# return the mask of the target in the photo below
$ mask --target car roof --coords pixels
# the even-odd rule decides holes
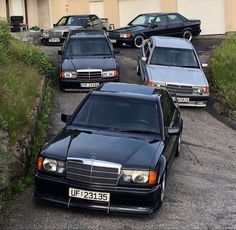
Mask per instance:
[[[176,12],[167,12],[169,13],[165,12],[158,12],[154,13],[144,13],[137,15],[139,16],[140,15],[144,15],[157,16],[165,15],[172,14],[179,14]]]
[[[160,97],[163,93],[164,89],[158,88],[142,85],[135,84],[121,83],[116,83],[108,82],[110,83],[105,83],[92,92],[96,93],[94,94],[99,94],[114,95],[126,97],[134,97],[152,100],[156,100],[156,98]]]
[[[89,37],[93,37],[102,38],[107,37],[105,32],[102,30],[90,30],[78,29],[74,29],[76,30],[72,30],[69,32],[69,36],[75,38],[80,37],[84,37],[88,38]]]
[[[193,47],[191,43],[186,39],[182,38],[169,37],[165,36],[152,36],[151,38],[155,47],[167,47],[176,48],[189,49],[193,49]]]
[[[82,17],[91,16],[95,15],[96,16],[95,14],[81,14],[77,15],[66,15],[62,17]]]

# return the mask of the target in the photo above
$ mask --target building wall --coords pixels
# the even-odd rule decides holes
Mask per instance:
[[[119,5],[118,0],[104,0],[104,17],[108,18],[110,24],[114,24],[116,28],[119,27],[120,23],[119,18]]]
[[[0,0],[0,19],[6,19],[6,7],[5,0]]]
[[[234,0],[225,0],[225,13],[226,19],[225,17],[226,25],[226,31],[229,32],[236,31],[236,1]]]
[[[38,26],[42,29],[47,29],[51,27],[52,27],[50,19],[50,9],[49,0],[37,0],[37,6],[38,22]]]
[[[39,22],[38,9],[38,1],[36,0],[27,0],[28,16],[28,28],[29,28],[33,26],[39,26]]]
[[[52,17],[51,19],[55,24],[62,16],[66,15],[75,14],[88,14],[89,12],[89,0],[51,0]]]
[[[161,11],[164,12],[176,12],[177,10],[177,0],[161,0]]]

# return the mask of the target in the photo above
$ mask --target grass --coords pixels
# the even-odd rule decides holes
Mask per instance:
[[[231,110],[236,110],[236,55],[236,35],[229,35],[225,40],[223,44],[218,47],[214,50],[212,55],[208,66],[210,73],[212,77],[213,85],[221,91],[224,96],[224,98],[226,102]]]
[[[14,39],[9,32],[9,27],[7,23],[0,21],[0,74],[1,78],[0,91],[0,130],[3,129],[9,134],[10,144],[14,145],[16,141],[21,140],[23,134],[27,132],[33,128],[34,118],[31,114],[32,110],[36,107],[36,101],[39,96],[42,79],[43,75],[49,75],[53,77],[55,75],[53,66],[46,55],[36,47],[27,43]],[[14,194],[25,190],[25,188],[33,182],[33,174],[35,157],[41,146],[44,142],[49,121],[49,115],[50,105],[53,89],[52,84],[52,80],[47,79],[43,94],[43,100],[42,109],[39,115],[34,141],[31,151],[32,155],[29,164],[28,174],[24,177],[16,180],[12,183],[9,189],[4,192],[0,198],[0,213],[5,204]],[[8,166],[11,161],[11,152],[7,152],[3,147],[3,143],[0,139],[0,192],[3,188],[4,184],[4,180],[2,172],[8,170]]]
[[[42,78],[42,74],[52,74],[53,68],[51,63],[46,55],[36,47],[15,39],[10,36],[7,23],[0,21],[0,74],[1,78],[0,93],[0,127],[8,130],[10,138],[13,143],[19,139],[24,132],[32,127],[32,119],[30,112],[35,105],[36,98],[39,96],[39,89]]]

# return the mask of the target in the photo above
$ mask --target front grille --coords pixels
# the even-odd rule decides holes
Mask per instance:
[[[101,76],[102,71],[100,70],[77,70],[77,77],[79,77],[81,79],[101,79],[102,75]]]
[[[54,38],[58,38],[62,37],[62,32],[54,32],[50,31],[49,34],[50,37]]]
[[[193,92],[193,86],[189,85],[182,85],[172,84],[168,84],[167,83],[166,88],[169,92],[171,94],[176,94],[174,93],[179,94],[177,93],[182,94],[192,94]]]
[[[114,39],[115,37],[115,39],[120,37],[120,33],[118,32],[109,32],[109,38]]]
[[[67,161],[66,172],[66,178],[69,179],[80,182],[83,182],[91,184],[115,185],[119,182],[118,181],[121,167],[119,164],[108,162],[100,161],[89,159],[77,159],[75,160],[69,160]]]

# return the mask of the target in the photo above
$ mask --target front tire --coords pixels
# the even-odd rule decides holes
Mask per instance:
[[[193,37],[192,32],[190,30],[186,30],[185,32],[184,30],[183,37],[184,38],[188,40],[191,41]]]
[[[163,173],[161,180],[161,187],[159,191],[158,190],[157,199],[157,209],[158,209],[162,206],[164,199],[165,195],[166,183],[166,169]]]
[[[134,45],[136,48],[140,48],[144,40],[145,40],[143,35],[137,35],[136,37],[135,35],[134,41]]]
[[[181,149],[181,135],[179,135],[176,149],[175,156],[176,157],[178,157],[180,153]]]

